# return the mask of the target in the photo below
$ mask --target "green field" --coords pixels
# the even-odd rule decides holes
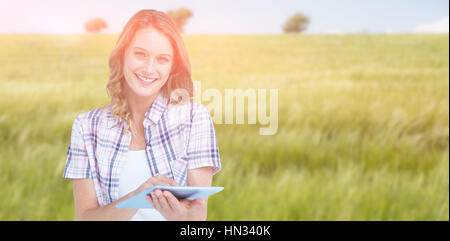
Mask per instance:
[[[208,204],[208,220],[449,220],[449,35],[362,35],[184,35],[193,68],[193,80],[202,81],[202,88],[233,89],[279,89],[278,132],[272,136],[259,136],[259,125],[215,125],[221,156],[222,170],[214,176],[213,185],[225,187],[224,191],[210,198]],[[75,216],[71,182],[62,178],[73,121],[76,115],[99,107],[109,102],[105,87],[109,76],[108,57],[118,35],[0,35],[0,191],[0,220],[73,220]]]

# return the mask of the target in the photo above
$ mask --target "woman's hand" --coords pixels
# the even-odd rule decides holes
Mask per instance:
[[[137,194],[153,186],[158,185],[162,185],[179,186],[179,184],[173,180],[168,177],[167,177],[163,175],[159,174],[150,178],[144,183],[135,190],[135,194]]]
[[[171,221],[194,220],[206,220],[206,211],[207,199],[201,199],[189,200],[185,199],[179,200],[169,191],[162,191],[157,189],[150,194],[152,195],[147,195],[147,200],[151,203],[153,207],[161,213],[167,220]]]

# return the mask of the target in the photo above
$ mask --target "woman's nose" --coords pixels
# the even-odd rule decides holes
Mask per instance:
[[[150,74],[154,73],[156,69],[154,68],[156,67],[155,64],[155,58],[153,57],[149,59],[146,64],[146,69],[145,67],[146,72]]]

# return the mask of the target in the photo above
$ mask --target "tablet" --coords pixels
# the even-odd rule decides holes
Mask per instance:
[[[126,200],[121,202],[116,205],[117,208],[140,209],[150,209],[154,207],[150,203],[145,197],[152,192],[157,189],[170,191],[173,195],[179,199],[184,199],[193,200],[199,198],[205,198],[211,195],[221,191],[225,188],[223,187],[199,186],[153,186],[142,192]]]

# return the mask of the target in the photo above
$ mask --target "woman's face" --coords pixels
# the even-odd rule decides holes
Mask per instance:
[[[155,96],[168,79],[170,74],[173,61],[173,48],[168,38],[153,28],[145,28],[137,31],[135,36],[126,50],[124,57],[124,76],[129,89],[136,95],[143,97]]]

